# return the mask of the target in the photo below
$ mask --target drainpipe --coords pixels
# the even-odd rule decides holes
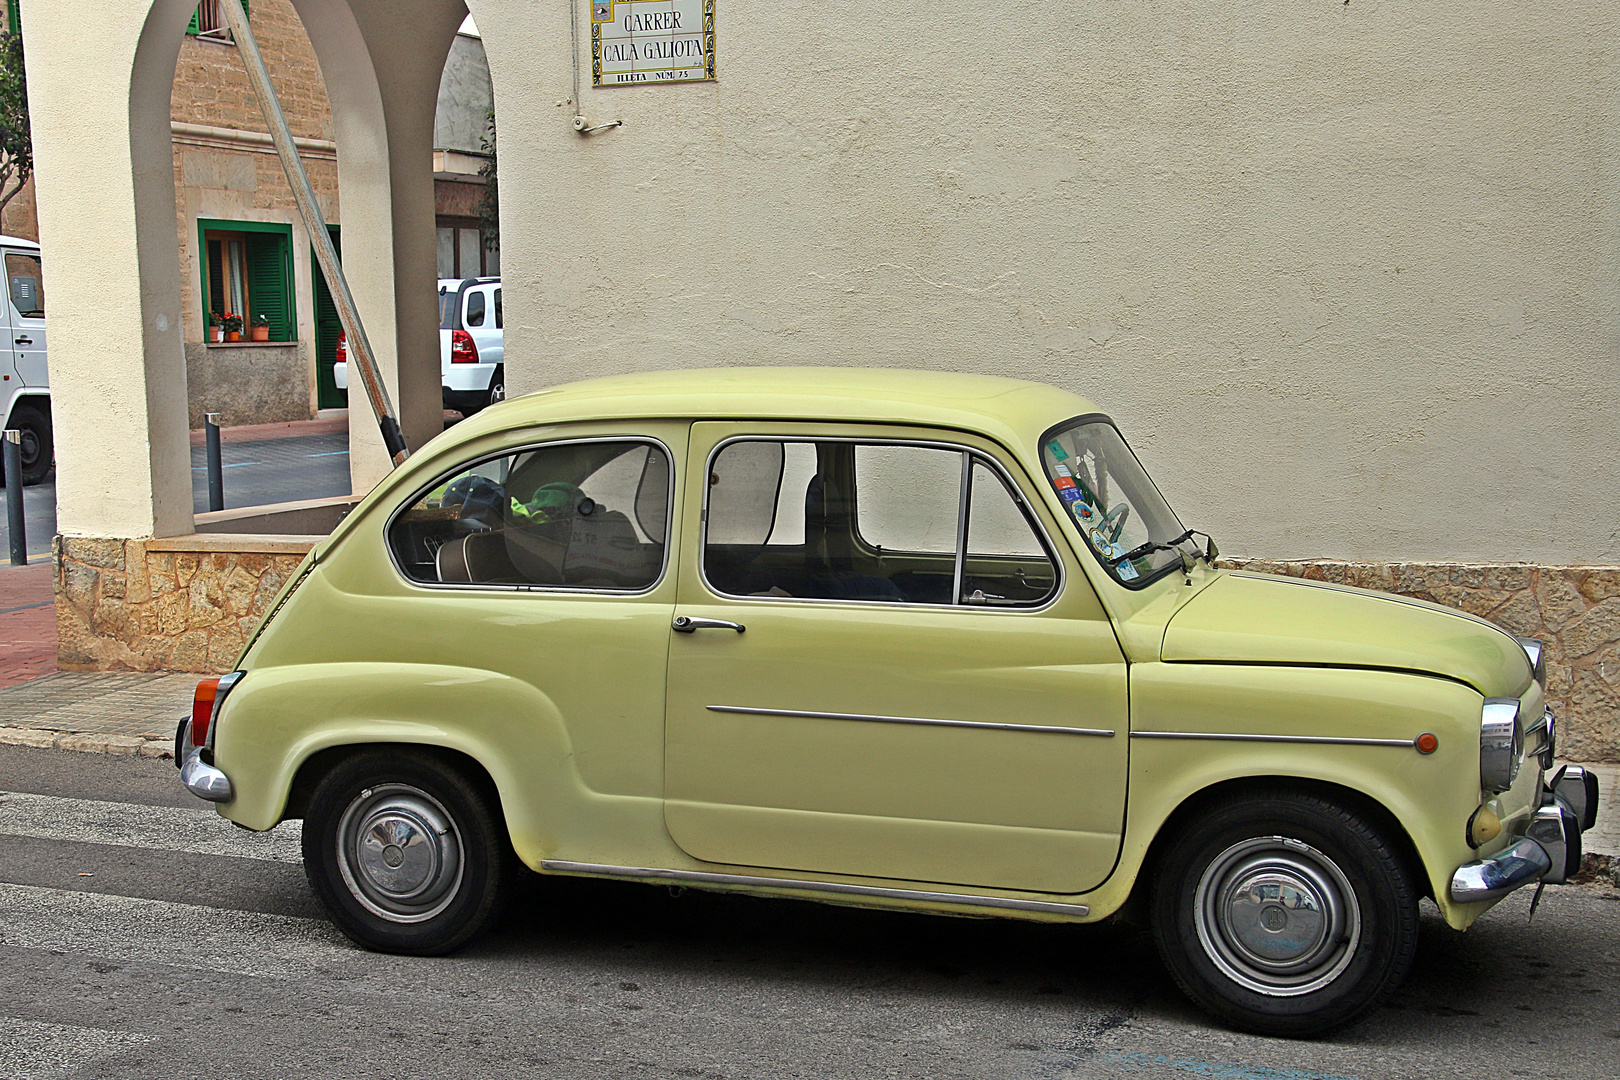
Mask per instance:
[[[407,459],[408,451],[369,343],[313,191],[249,23],[248,16],[240,0],[221,0],[221,5],[248,76],[258,98],[277,151],[346,336],[349,361],[357,371],[380,428],[385,447],[396,467]]]

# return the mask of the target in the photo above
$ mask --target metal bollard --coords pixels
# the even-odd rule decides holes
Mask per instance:
[[[6,429],[0,442],[0,455],[6,483],[7,511],[9,535],[10,562],[15,566],[27,565],[21,458],[21,431],[16,429]]]
[[[208,487],[208,507],[211,512],[224,510],[224,504],[220,431],[219,422],[221,413],[210,412],[205,414],[205,429],[207,481]]]

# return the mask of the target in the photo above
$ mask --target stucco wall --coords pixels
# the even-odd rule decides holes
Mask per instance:
[[[1527,9],[1484,2],[1103,3],[998,6],[952,0],[918,6],[791,4],[764,14],[721,4],[717,13],[718,83],[590,90],[587,55],[581,107],[593,123],[623,118],[624,127],[583,139],[573,131],[567,5],[534,9],[474,0],[500,111],[507,368],[512,393],[586,375],[713,363],[867,364],[972,370],[1041,379],[1084,393],[1115,415],[1186,522],[1211,531],[1233,555],[1383,561],[1620,563],[1620,488],[1610,475],[1620,444],[1616,237],[1620,11],[1592,0]]]
[[[447,149],[477,154],[482,152],[482,139],[487,131],[487,116],[493,105],[493,93],[483,45],[478,38],[459,33],[452,42],[440,80],[434,125],[433,144],[435,149]]]
[[[222,427],[304,420],[310,419],[310,343],[263,344],[231,343],[214,345],[188,342],[185,346],[190,428],[202,428],[205,412],[220,412]]]

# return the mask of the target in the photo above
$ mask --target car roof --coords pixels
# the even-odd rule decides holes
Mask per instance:
[[[0,245],[28,248],[37,250],[41,247],[38,242],[23,238],[6,235],[0,235]]]
[[[1098,413],[1097,407],[1084,398],[1046,384],[985,375],[902,369],[764,367],[679,370],[607,377],[566,384],[508,400],[455,427],[471,439],[492,429],[572,421],[651,418],[813,420],[892,423],[953,428],[981,433],[1015,449],[1028,449],[1050,426],[1079,415]]]

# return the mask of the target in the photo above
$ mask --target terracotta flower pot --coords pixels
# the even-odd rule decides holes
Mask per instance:
[[[213,326],[208,328],[208,341],[217,343],[223,341],[223,329],[218,326]]]
[[[227,331],[225,335],[225,340],[228,342],[236,342],[240,340],[240,333],[236,331]]]
[[[251,329],[251,340],[257,342],[267,342],[269,339],[269,327],[267,326],[253,326]]]

